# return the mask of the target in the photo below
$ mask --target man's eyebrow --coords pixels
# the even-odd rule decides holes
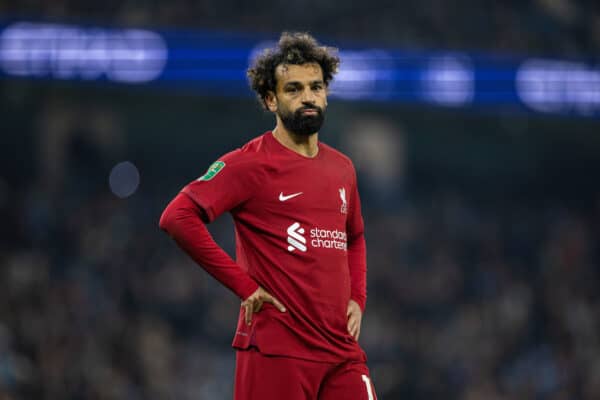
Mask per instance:
[[[289,81],[284,84],[284,86],[288,86],[291,85],[295,86],[302,85],[302,82],[298,81]],[[318,84],[324,84],[324,81],[320,79],[319,80],[315,80],[308,82],[309,85]]]

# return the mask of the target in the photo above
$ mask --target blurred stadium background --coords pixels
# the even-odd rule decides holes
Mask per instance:
[[[255,51],[277,38],[282,30],[308,30],[323,42],[340,47],[343,65],[320,139],[349,153],[356,164],[362,193],[368,246],[368,303],[361,336],[380,399],[547,400],[600,400],[600,280],[599,271],[600,195],[600,5],[594,0],[457,1],[451,3],[427,0],[350,2],[316,1],[261,2],[176,0],[164,2],[146,0],[92,2],[23,0],[0,3],[0,399],[232,399],[234,352],[229,348],[240,302],[187,259],[156,226],[162,209],[184,184],[199,176],[220,155],[273,127],[273,118],[261,110],[245,83],[244,70]],[[209,226],[218,242],[233,253],[232,223],[228,216]]]

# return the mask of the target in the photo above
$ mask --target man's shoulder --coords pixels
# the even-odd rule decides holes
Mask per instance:
[[[260,155],[264,150],[264,134],[252,139],[240,147],[227,153],[221,157],[222,160],[229,163],[241,165],[241,164],[246,165],[257,163],[260,159]]]
[[[242,146],[240,149],[244,154],[248,154],[256,156],[259,153],[263,152],[265,148],[267,132],[260,135],[252,139]]]
[[[321,141],[320,144],[322,150],[328,158],[334,161],[342,164],[350,168],[354,169],[353,163],[349,156],[348,156],[339,150]]]

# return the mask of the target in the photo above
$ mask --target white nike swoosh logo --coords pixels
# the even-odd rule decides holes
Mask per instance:
[[[279,200],[283,202],[300,195],[304,193],[302,192],[300,192],[284,196],[282,191],[279,196]]]

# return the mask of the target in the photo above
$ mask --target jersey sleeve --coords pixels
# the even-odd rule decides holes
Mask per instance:
[[[353,182],[349,198],[349,206],[347,223],[348,243],[348,260],[351,282],[351,299],[355,300],[364,312],[366,304],[366,273],[367,269],[366,260],[366,244],[364,236],[364,223],[361,210],[361,205],[354,168],[352,166],[353,178]]]
[[[167,232],[184,251],[197,263],[201,266],[212,276],[235,293],[244,300],[258,289],[258,284],[220,247],[215,242],[201,219],[202,210],[194,201],[184,194],[180,193],[168,204],[161,217],[159,223],[160,228]]]
[[[213,222],[218,216],[239,206],[251,197],[253,186],[251,183],[251,161],[239,149],[225,155],[212,164],[208,169],[205,174],[184,187],[181,192],[187,195],[204,210],[206,217],[206,222]]]

